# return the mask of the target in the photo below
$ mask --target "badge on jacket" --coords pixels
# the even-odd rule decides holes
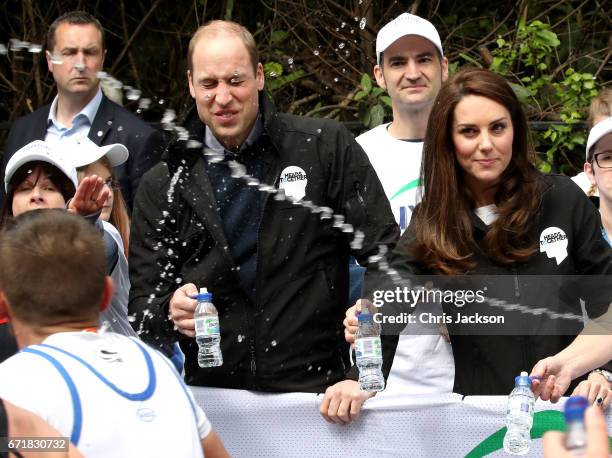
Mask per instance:
[[[548,258],[555,258],[557,265],[561,264],[568,254],[567,250],[568,244],[566,233],[561,229],[557,227],[548,227],[541,232],[540,239],[540,252],[546,252]]]
[[[302,199],[306,194],[307,176],[304,170],[297,166],[288,166],[281,172],[280,177],[279,189],[283,189],[286,196],[295,201]]]

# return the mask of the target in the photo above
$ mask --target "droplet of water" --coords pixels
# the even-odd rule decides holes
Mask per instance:
[[[275,347],[277,345],[277,341],[276,340],[272,340],[271,342],[271,346]]]
[[[333,215],[333,227],[341,229],[344,223],[344,216],[342,215]]]
[[[176,114],[175,110],[171,109],[168,109],[164,111],[163,116],[161,122],[163,124],[169,124],[173,122],[176,118]]]
[[[344,22],[341,23],[341,28],[344,28],[346,25],[346,23]]]
[[[142,98],[139,102],[139,109],[144,110],[145,110],[149,108],[151,103],[151,99],[147,98]],[[140,92],[139,90],[138,92]]]
[[[289,65],[293,65],[294,61],[294,59],[292,58],[288,58],[288,61],[287,61]]]
[[[343,49],[345,47],[345,43],[343,42],[342,42],[338,44],[338,48],[341,49]]]
[[[131,88],[127,90],[126,97],[129,100],[133,101],[138,100],[141,96],[141,90]]]
[[[333,214],[333,210],[331,208],[327,207],[320,207],[319,209],[321,214],[320,215],[320,219],[323,220],[327,219],[331,219]]]
[[[359,24],[359,28],[362,30],[366,28],[365,27],[367,23],[367,21],[365,17],[362,17],[362,18]]]
[[[337,83],[339,80],[336,76],[334,79],[334,83],[335,81]]]
[[[319,51],[318,50],[314,50],[313,53],[316,57],[317,56],[319,55]]]
[[[247,171],[245,166],[242,164],[236,161],[229,161],[228,164],[231,170],[231,176],[234,178],[240,178],[246,175]]]
[[[25,41],[21,41],[13,38],[9,40],[10,44],[10,49],[13,51],[19,51],[24,48],[27,48],[30,44],[31,43]]]
[[[274,71],[271,71],[269,75],[271,76],[269,77],[276,77],[277,75],[278,74]]]
[[[245,339],[245,336],[240,334],[237,337],[237,342],[240,343]]]

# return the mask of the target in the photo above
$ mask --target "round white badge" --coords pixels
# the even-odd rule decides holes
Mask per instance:
[[[568,255],[567,249],[568,245],[568,240],[565,232],[561,229],[557,227],[548,227],[541,232],[540,239],[540,252],[545,252],[549,258],[555,258],[558,266]]]
[[[292,200],[296,201],[302,199],[306,194],[307,176],[304,170],[297,166],[288,166],[280,173],[280,180],[279,189],[283,189],[286,196]]]

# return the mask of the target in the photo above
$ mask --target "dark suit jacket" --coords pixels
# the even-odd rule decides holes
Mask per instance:
[[[115,168],[116,178],[121,182],[122,192],[129,210],[131,213],[132,204],[141,176],[150,168],[158,162],[165,145],[164,136],[141,119],[103,95],[103,97],[90,129],[88,137],[98,145],[120,143],[126,146],[129,152],[129,158],[125,163]],[[18,149],[35,140],[44,140],[48,125],[47,121],[50,108],[50,104],[17,119],[12,126],[6,144],[2,162],[0,198],[4,198],[4,170],[9,159]]]

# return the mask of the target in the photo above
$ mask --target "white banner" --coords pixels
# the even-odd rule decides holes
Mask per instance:
[[[345,457],[443,457],[447,458],[468,456],[472,458],[484,456],[498,457],[507,456],[501,448],[505,428],[506,396],[483,396],[465,397],[455,394],[433,396],[429,395],[399,397],[379,395],[367,401],[358,420],[350,425],[344,426],[327,423],[318,411],[322,396],[309,393],[270,394],[238,390],[198,387],[191,387],[197,401],[202,407],[233,457],[300,457],[309,458],[338,456]],[[527,457],[542,457],[541,436],[545,430],[562,428],[564,398],[557,404],[540,401],[536,403],[531,449]],[[612,415],[608,412],[607,417],[609,430],[612,434]]]

